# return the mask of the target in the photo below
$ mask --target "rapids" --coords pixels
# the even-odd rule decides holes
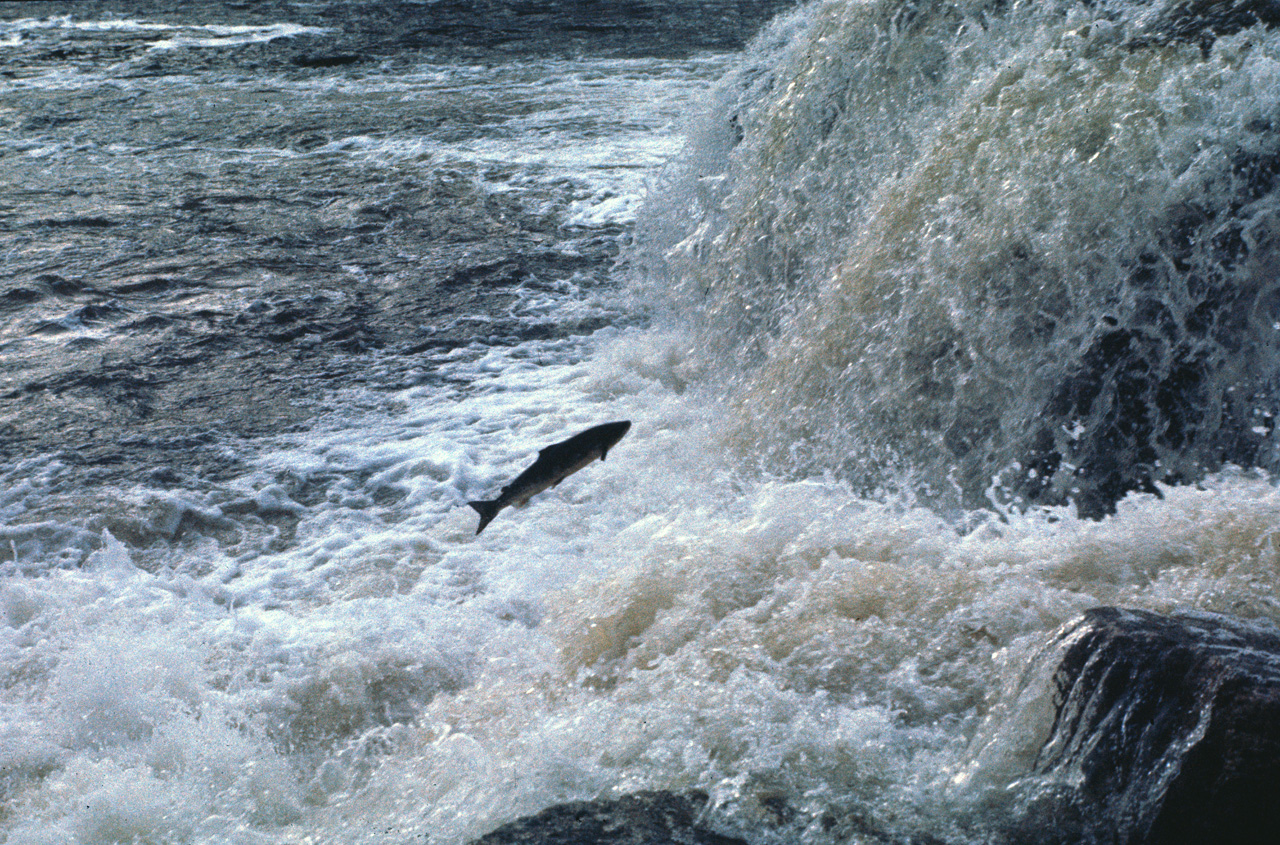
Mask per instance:
[[[655,38],[644,56],[614,49],[627,24],[585,3],[609,21],[596,54],[581,29],[541,40],[536,29],[464,51],[456,3],[440,8],[452,28],[429,29],[431,3],[391,4],[430,48],[386,41],[390,17],[365,55],[340,4],[288,4],[175,22],[164,9],[95,18],[17,18],[0,27],[10,66],[0,161],[8,193],[6,356],[0,499],[0,840],[9,843],[462,843],[553,804],[657,789],[708,793],[707,826],[760,845],[1056,840],[1052,823],[1028,832],[1025,816],[1049,785],[1030,767],[1053,722],[1050,643],[1056,629],[1095,605],[1218,612],[1280,622],[1280,495],[1274,483],[1278,312],[1274,264],[1280,35],[1250,13],[1203,21],[1194,4],[906,2],[902,0],[818,0],[774,19],[740,55],[708,54]],[[613,418],[634,426],[610,454],[476,535],[470,500],[492,496],[549,443]],[[167,122],[125,145],[121,133],[157,114]],[[67,101],[96,106],[69,123],[57,118]],[[183,412],[206,383],[227,390]],[[182,117],[186,101],[211,104],[193,124]]]
[[[1012,4],[819,3],[774,29],[720,91],[688,156],[667,175],[666,201],[646,224],[658,277],[684,292],[679,308],[701,304],[705,337],[724,343],[719,355],[734,358],[740,436],[789,465],[834,469],[862,490],[909,489],[949,509],[1073,501],[1086,516],[1104,513],[1127,491],[1197,479],[1228,464],[1275,468],[1278,289],[1275,283],[1278,55],[1269,28],[1219,18],[1192,4]]]

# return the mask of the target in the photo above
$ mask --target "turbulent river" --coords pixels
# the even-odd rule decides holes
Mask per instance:
[[[1280,43],[1264,4],[820,0],[799,7],[771,2],[101,2],[0,5],[0,841],[11,843],[429,843],[457,845],[553,804],[656,789],[707,793],[707,825],[752,843],[1057,842],[1065,834],[1033,814],[1049,785],[1031,766],[1054,716],[1044,648],[1060,625],[1095,605],[1214,611],[1280,622],[1276,417],[1280,403]],[[610,454],[477,533],[469,500],[493,497],[547,445],[597,423],[626,419],[633,427]]]

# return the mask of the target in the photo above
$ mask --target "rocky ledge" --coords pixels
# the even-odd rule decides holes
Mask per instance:
[[[1027,845],[1102,843],[1109,845],[1187,845],[1209,843],[1260,845],[1275,842],[1280,828],[1280,631],[1269,625],[1208,613],[1159,614],[1104,606],[1089,611],[1060,630],[1044,651],[1058,661],[1052,679],[1057,715],[1027,782],[1034,785],[1018,816],[994,840]],[[501,827],[470,845],[743,845],[742,841],[715,833],[699,821],[708,799],[701,793],[643,792],[612,800],[566,803]],[[861,841],[898,845],[939,844],[930,834],[866,830]]]
[[[612,800],[568,803],[552,807],[536,815],[511,822],[475,841],[472,845],[627,845],[746,845],[743,841],[714,833],[698,824],[698,818],[709,797],[700,792],[676,793],[653,791],[636,793]]]
[[[1109,607],[1091,610],[1059,632],[1056,644],[1065,650],[1055,673],[1057,717],[1035,765],[1046,795],[1056,795],[1054,813],[1037,812],[1041,827],[1052,817],[1060,823],[1077,818],[1079,839],[1129,845],[1176,845],[1213,842],[1240,844],[1275,842],[1280,828],[1280,632],[1271,626],[1209,613],[1165,615]]]

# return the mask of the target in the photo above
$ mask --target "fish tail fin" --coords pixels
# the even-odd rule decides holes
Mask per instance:
[[[497,499],[488,501],[471,501],[467,503],[479,513],[480,519],[476,534],[479,535],[484,529],[496,516],[501,509]]]

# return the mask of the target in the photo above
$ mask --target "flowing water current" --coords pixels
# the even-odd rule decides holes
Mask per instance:
[[[1034,760],[1054,715],[1045,646],[1058,627],[1094,605],[1213,610],[1280,622],[1280,497],[1274,484],[1279,346],[1280,39],[1260,17],[1160,5],[824,0],[787,12],[778,4],[438,3],[13,3],[0,10],[0,840],[9,843],[429,843],[457,845],[552,804],[652,789],[706,791],[709,826],[754,843],[1058,842],[1052,821],[1037,824]],[[547,445],[597,423],[626,419],[633,428],[607,456],[477,534],[469,499],[492,498]]]

